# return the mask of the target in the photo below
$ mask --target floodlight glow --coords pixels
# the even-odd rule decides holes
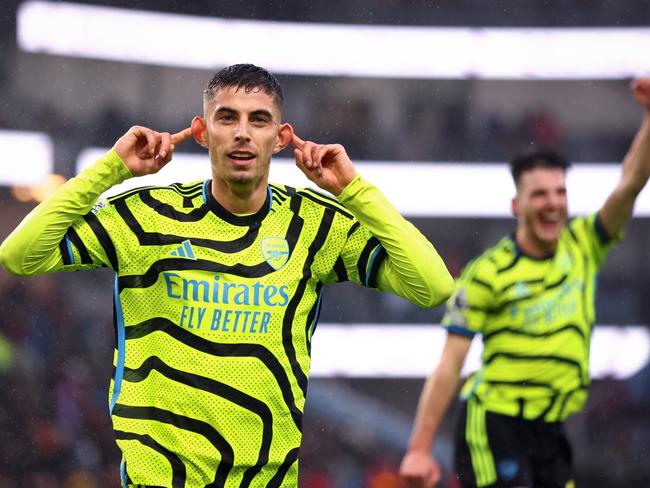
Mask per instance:
[[[418,163],[357,161],[355,166],[360,174],[379,188],[402,214],[412,217],[511,217],[510,201],[515,191],[507,166],[502,163],[468,163],[426,162]],[[591,164],[581,163],[573,166],[569,171],[567,181],[571,215],[581,215],[597,211],[614,188],[620,176],[620,164]],[[175,153],[173,161],[155,175],[130,179],[106,192],[107,197],[138,186],[164,185],[176,182],[190,182],[210,178],[210,166],[207,155]],[[300,172],[291,159],[274,158],[270,169],[270,181],[297,187],[317,187]],[[77,162],[77,173],[87,167],[105,153],[108,149],[90,148],[82,151]],[[650,217],[650,190],[645,190],[638,197],[634,212],[637,217]]]
[[[431,374],[439,362],[447,332],[436,324],[409,325],[405,324],[320,324],[316,330],[312,343],[311,375],[318,377],[342,376],[349,377],[423,377]],[[596,326],[592,338],[590,364],[591,377],[596,379],[607,378],[623,379],[631,377],[647,365],[650,358],[650,333],[646,326]],[[466,376],[479,367],[482,348],[480,337],[475,337],[467,357],[462,374]]]
[[[13,186],[29,186],[39,184],[53,172],[53,145],[51,139],[46,135],[41,133],[0,130],[0,152],[4,161],[0,165],[0,185]]]
[[[31,52],[183,67],[212,69],[239,62],[253,62],[277,73],[338,76],[409,78],[575,79],[625,78],[650,72],[650,58],[638,54],[650,51],[650,28],[463,28],[401,27],[234,20],[162,13],[57,2],[27,1],[19,6],[17,24],[18,41],[21,48]],[[141,39],[156,39],[154,44]],[[289,53],[279,46],[288,46]]]

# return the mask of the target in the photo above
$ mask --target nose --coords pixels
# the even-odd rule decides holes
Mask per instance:
[[[250,141],[250,136],[248,130],[247,124],[244,122],[237,124],[235,135],[235,140],[238,142],[246,142]]]
[[[548,200],[547,201],[547,205],[553,208],[558,208],[562,207],[566,199],[566,197],[562,194],[552,192],[549,196]]]

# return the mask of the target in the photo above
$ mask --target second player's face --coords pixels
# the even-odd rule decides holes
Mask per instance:
[[[548,251],[554,249],[563,227],[567,221],[568,207],[565,170],[558,168],[547,168],[539,167],[525,172],[521,176],[517,190],[517,194],[513,202],[513,209],[518,219],[519,230],[528,242],[534,245],[540,250]]]
[[[254,186],[260,183],[266,184],[272,154],[280,149],[279,142],[280,112],[272,97],[260,89],[247,92],[242,88],[228,87],[219,90],[213,101],[206,106],[205,117],[207,145],[212,163],[214,175],[230,185]]]

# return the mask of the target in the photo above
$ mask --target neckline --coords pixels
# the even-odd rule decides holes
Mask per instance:
[[[531,260],[541,262],[551,260],[555,255],[557,251],[557,245],[556,250],[543,257],[533,257],[528,254],[521,248],[517,242],[516,237],[516,233],[514,232],[509,235],[509,236],[514,246],[516,253],[518,257],[525,257]],[[559,240],[558,243],[559,246]]]
[[[262,220],[270,212],[272,198],[271,193],[271,188],[267,184],[267,193],[265,201],[257,212],[247,215],[239,215],[231,213],[220,204],[214,197],[211,190],[211,179],[204,181],[203,190],[203,194],[204,202],[213,213],[223,220],[231,224],[241,226],[250,226]]]

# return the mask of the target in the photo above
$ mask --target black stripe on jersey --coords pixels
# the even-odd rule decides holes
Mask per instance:
[[[360,281],[362,284],[366,284],[366,271],[368,263],[371,253],[380,243],[378,239],[373,236],[369,239],[361,253],[358,261],[357,265]]]
[[[504,301],[497,306],[492,309],[492,312],[496,314],[501,312],[504,308],[518,302],[536,298],[547,291],[559,286],[567,280],[568,274],[567,274],[555,282],[544,286],[544,288],[536,293],[530,295],[519,297]]]
[[[595,277],[593,277],[593,281],[589,279],[590,272],[589,271],[589,263],[587,255],[583,253],[583,284],[584,288],[582,295],[583,306],[582,307],[584,320],[587,325],[588,323],[591,330],[593,327],[593,319],[590,320],[589,314],[590,304],[588,304],[590,294],[586,292],[586,286],[596,286]],[[588,368],[584,373],[582,380],[583,384],[588,383],[590,381]],[[590,337],[585,337],[585,350],[589,351],[589,343]],[[572,258],[574,254],[570,251]]]
[[[516,387],[518,386],[523,388],[532,387],[540,387],[555,390],[555,388],[549,383],[540,382],[528,380],[526,379],[514,381],[498,380],[485,380],[484,378],[483,382],[491,385],[500,386]]]
[[[263,427],[261,444],[256,464],[248,468],[245,473],[240,487],[248,487],[254,477],[268,461],[272,435],[272,413],[268,406],[263,402],[219,381],[175,369],[166,364],[156,356],[151,356],[145,360],[138,369],[124,368],[124,380],[131,382],[140,382],[147,378],[153,369],[170,380],[197,389],[202,390],[223,398],[239,406],[256,414],[261,419]]]
[[[580,245],[580,243],[574,231],[571,226],[572,225],[567,225],[566,228],[574,241],[579,247]]]
[[[335,199],[327,196],[320,193],[307,188],[297,191],[297,193],[315,202],[324,206],[341,214],[349,219],[353,219],[355,217]]]
[[[181,258],[169,258],[154,262],[145,273],[140,275],[123,275],[118,277],[118,289],[121,291],[126,288],[146,288],[155,284],[158,279],[161,272],[172,270],[196,270],[209,271],[215,273],[226,273],[241,277],[252,278],[258,278],[269,274],[275,271],[267,262],[263,262],[253,265],[244,265],[239,263],[234,265],[225,265],[217,262],[199,259],[195,260],[197,261]]]
[[[348,231],[347,236],[348,238],[356,231],[359,226],[360,228],[360,223],[357,221],[355,221]]]
[[[286,405],[298,429],[301,430],[302,422],[302,413],[298,408],[293,397],[290,382],[283,367],[275,356],[267,349],[261,345],[244,343],[240,344],[225,344],[208,341],[185,330],[165,318],[157,317],[125,328],[125,340],[140,338],[157,331],[163,332],[189,347],[210,355],[220,357],[254,357],[260,360],[273,375],[277,382]]]
[[[266,488],[278,488],[281,486],[284,479],[291,466],[297,461],[299,452],[299,448],[294,448],[289,451],[286,456],[284,460],[278,469],[276,473],[266,486]]]
[[[296,380],[304,395],[306,395],[308,379],[297,360],[295,350],[293,343],[293,329],[296,310],[305,292],[308,282],[312,276],[311,268],[316,254],[322,247],[327,237],[335,215],[334,211],[326,208],[324,212],[315,237],[309,247],[307,256],[304,263],[303,270],[303,275],[286,309],[283,321],[282,337],[284,349],[291,366],[292,371]]]
[[[302,202],[302,198],[298,195],[292,194],[292,197],[289,203],[290,209],[293,213],[293,216],[289,224],[285,237],[288,243],[289,251],[289,259],[293,253],[293,251],[304,226],[304,219],[299,214]]]
[[[216,486],[220,487],[224,486],[228,475],[233,467],[234,455],[232,447],[214,427],[207,423],[196,419],[171,412],[159,408],[148,406],[129,406],[117,403],[114,407],[113,415],[119,417],[139,420],[156,421],[172,425],[180,429],[198,434],[206,438],[221,455],[221,459],[218,465],[213,483],[207,486]]]
[[[590,308],[588,303],[590,295],[585,288],[582,294],[583,315],[585,323],[593,327],[593,321],[589,319],[588,312]],[[589,263],[587,255],[581,252],[582,257],[583,273],[583,286],[587,287],[591,280],[589,280]],[[577,263],[577,258],[571,246],[567,244],[566,249],[572,263]],[[574,240],[576,246],[580,247],[580,244],[572,230],[568,225],[567,227],[569,233]],[[587,351],[589,349],[588,342],[585,346]],[[586,342],[590,339],[586,336]]]
[[[517,251],[513,257],[512,261],[504,267],[496,269],[496,273],[499,274],[509,270],[513,268],[517,263],[522,255],[521,252]]]
[[[502,352],[496,352],[484,360],[484,364],[487,365],[497,358],[503,357],[511,360],[536,361],[550,361],[562,363],[577,367],[580,376],[582,373],[582,367],[579,362],[569,358],[551,355],[531,355]]]
[[[311,354],[311,336],[312,338],[319,317],[316,314],[320,315],[321,304],[322,298],[322,292],[323,284],[319,282],[316,286],[315,291],[317,296],[317,300],[314,303],[307,316],[305,326],[305,332],[306,346],[310,356]]]
[[[182,184],[174,183],[168,186],[144,186],[128,190],[108,198],[107,201],[111,203],[129,198],[131,196],[146,190],[171,190],[183,196],[193,198],[202,194],[202,187],[204,183],[201,181],[191,185],[186,189],[182,188]]]
[[[115,202],[115,207],[121,217],[137,238],[140,245],[145,246],[150,246],[170,244],[181,244],[183,241],[188,240],[188,236],[181,236],[144,231],[142,227],[124,201]],[[246,248],[251,246],[257,237],[259,231],[260,223],[259,222],[254,225],[249,227],[248,231],[242,236],[232,241],[218,241],[204,238],[192,237],[189,238],[190,242],[195,245],[212,249],[220,252],[229,253],[233,253],[241,251]]]
[[[115,247],[108,233],[96,216],[92,212],[87,214],[83,217],[86,222],[95,235],[98,241],[104,250],[113,270],[118,271],[118,261]]]
[[[545,290],[549,290],[557,287],[564,283],[568,277],[568,274],[566,274],[563,276],[557,281],[553,283],[546,285],[545,286]]]
[[[121,431],[119,430],[114,430],[116,439],[123,440],[135,440],[139,442],[143,445],[152,449],[165,457],[170,464],[172,469],[172,488],[184,488],[186,479],[186,468],[184,464],[176,454],[161,445],[148,435],[144,435]]]
[[[472,277],[471,280],[471,282],[478,285],[488,289],[488,290],[493,291],[494,291],[492,285],[478,278],[474,277]]]
[[[503,293],[505,292],[514,286],[521,284],[528,285],[533,285],[540,284],[544,282],[544,277],[540,277],[540,278],[531,279],[527,280],[516,280],[502,287],[499,291],[499,293]]]
[[[286,199],[282,199],[277,195],[274,192],[272,199],[272,201],[276,203],[278,205],[282,205]],[[273,211],[273,208],[272,209]]]
[[[580,391],[582,391],[586,390],[588,385],[583,385],[579,388],[566,393],[559,408],[559,412],[558,417],[562,419],[565,415],[565,411],[569,400],[572,395]]]
[[[467,309],[473,311],[483,313],[494,313],[494,309],[492,309],[485,307],[481,307],[474,305],[467,305]]]
[[[68,246],[67,245],[67,241],[65,236],[64,236],[59,243],[59,249],[62,259],[62,261],[64,265],[68,265],[72,264]]]
[[[273,193],[276,194],[280,195],[286,198],[295,194],[295,189],[291,187],[287,187],[283,188],[280,185],[276,184],[268,184],[271,188]]]
[[[571,331],[577,333],[584,341],[585,337],[584,333],[577,325],[569,324],[552,331],[537,333],[532,332],[510,327],[505,327],[483,335],[483,340],[485,342],[494,337],[503,333],[539,338],[547,337],[567,331]]]
[[[337,277],[337,282],[343,282],[348,281],[348,277],[346,268],[344,263],[341,257],[339,256],[336,261],[333,268],[335,273]]]
[[[552,410],[558,399],[561,396],[559,392],[557,392],[549,399],[549,403],[547,407],[537,416],[537,420],[543,420],[546,416]]]
[[[165,187],[148,186],[140,187],[128,190],[108,198],[107,199],[108,203],[113,203],[117,201],[123,200],[144,190],[149,189],[149,190],[154,189],[159,189]]]
[[[377,288],[377,279],[379,270],[382,263],[387,255],[386,250],[381,246],[378,250],[367,278],[367,286],[371,288]]]
[[[209,212],[209,208],[203,205],[187,213],[177,211],[173,206],[160,201],[152,196],[149,190],[145,190],[140,193],[139,196],[142,202],[159,214],[171,219],[181,222],[196,222],[201,220]]]
[[[67,232],[68,237],[71,243],[76,247],[79,252],[80,258],[82,264],[92,264],[92,260],[85,245],[73,227],[70,227]]]
[[[174,183],[170,184],[169,186],[180,194],[184,196],[192,198],[196,196],[201,195],[204,183],[204,181],[199,181],[192,184],[188,184]]]
[[[284,203],[289,196],[286,192],[284,192],[280,189],[272,185],[269,185],[270,189],[271,187],[272,198],[280,204]]]

